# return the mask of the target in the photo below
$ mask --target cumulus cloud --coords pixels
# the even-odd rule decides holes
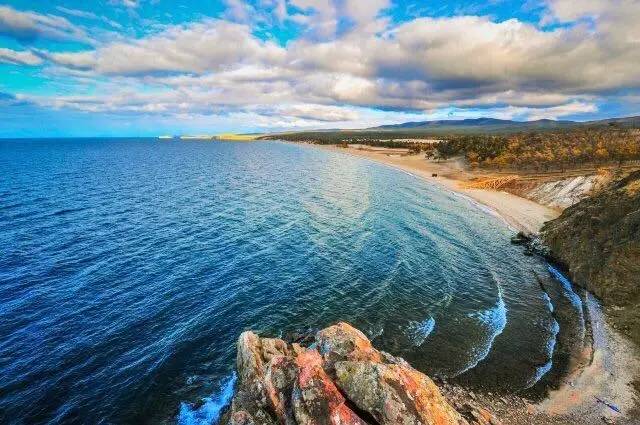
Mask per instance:
[[[222,0],[227,9],[226,13],[226,17],[236,21],[243,22],[248,22],[255,11],[251,5],[246,2],[242,0]]]
[[[1,62],[19,65],[36,66],[41,64],[44,62],[41,58],[30,51],[17,51],[9,49],[4,48],[0,48],[0,62]]]
[[[291,5],[304,12],[293,17],[306,26],[310,35],[317,39],[332,39],[337,35],[339,24],[344,22],[352,24],[351,30],[374,32],[382,29],[383,22],[378,22],[377,19],[382,10],[390,7],[390,0],[369,0],[365,2],[358,0],[290,0]]]
[[[570,0],[547,0],[548,13],[544,16],[546,20],[557,20],[561,22],[572,22],[587,17],[597,18],[601,14],[611,8],[615,7],[619,7],[624,3],[634,3],[633,1],[629,2],[616,0],[582,0],[578,2]]]
[[[28,11],[19,11],[8,6],[0,6],[0,35],[2,35],[13,38],[21,42],[32,42],[39,38],[59,40],[89,41],[85,31],[71,23],[65,18],[53,15],[46,15]]]
[[[614,93],[640,89],[640,0],[588,0],[578,3],[567,0],[546,0],[547,19],[564,25],[549,26],[513,19],[498,21],[486,16],[459,16],[415,19],[395,24],[383,17],[390,0],[359,1],[355,0],[260,0],[255,8],[240,0],[226,0],[228,20],[207,19],[184,25],[167,26],[151,35],[132,40],[103,43],[93,49],[77,52],[4,52],[5,61],[40,64],[44,58],[53,65],[47,72],[67,73],[70,77],[110,81],[99,94],[90,97],[70,96],[34,99],[42,105],[91,111],[176,115],[211,115],[248,113],[262,121],[327,125],[381,120],[369,117],[362,111],[377,109],[398,118],[414,114],[436,113],[444,108],[499,117],[554,118],[597,111],[597,98]],[[310,31],[283,46],[256,36],[251,25],[263,18],[255,14],[258,6],[272,14],[276,22],[308,22]]]
[[[283,49],[270,42],[261,41],[252,36],[248,26],[217,20],[207,20],[195,24],[171,27],[162,33],[131,43],[119,42],[108,44],[92,51],[69,53],[53,53],[48,56],[55,63],[73,68],[90,70],[107,75],[137,75],[183,73],[201,73],[217,71],[228,67],[244,65],[258,61],[264,63],[276,63],[284,54]]]
[[[304,104],[300,104],[298,105],[291,105],[275,108],[274,111],[277,115],[300,118],[310,120],[329,122],[334,122],[357,121],[359,117],[359,113],[350,108],[324,105]]]
[[[383,9],[388,9],[391,5],[390,0],[370,0],[366,2],[363,2],[359,0],[346,0],[344,3],[344,7],[345,15],[347,16],[357,23],[362,24],[367,24],[375,20]]]

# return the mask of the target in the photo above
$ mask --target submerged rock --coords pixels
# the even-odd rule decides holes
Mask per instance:
[[[317,332],[314,342],[307,347],[277,339],[260,338],[252,332],[244,332],[238,339],[237,365],[239,382],[231,405],[222,422],[234,425],[268,425],[273,424],[330,425],[401,424],[450,425],[467,424],[466,420],[450,405],[430,378],[410,366],[406,361],[375,349],[364,333],[345,323],[340,323]]]

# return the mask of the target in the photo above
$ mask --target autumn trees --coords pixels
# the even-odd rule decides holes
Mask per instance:
[[[499,136],[493,135],[453,136],[442,142],[436,148],[436,157],[444,159],[459,155],[464,155],[472,167],[507,169],[526,169],[539,171],[556,170],[563,170],[584,165],[597,165],[611,163],[622,164],[626,162],[640,160],[640,135],[637,131],[611,128],[589,128],[558,132],[526,133]]]

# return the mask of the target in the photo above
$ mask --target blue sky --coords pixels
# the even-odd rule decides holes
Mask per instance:
[[[269,131],[316,128],[356,128],[407,121],[488,116],[521,120],[544,118],[586,120],[640,113],[640,0],[540,0],[442,1],[374,0],[177,0],[114,0],[37,2],[16,0],[0,4],[0,137],[114,136]]]

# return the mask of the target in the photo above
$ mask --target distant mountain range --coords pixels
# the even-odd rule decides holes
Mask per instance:
[[[368,130],[436,130],[440,131],[444,130],[461,131],[524,131],[557,129],[574,127],[587,126],[618,125],[618,126],[640,128],[640,116],[616,118],[594,121],[582,122],[563,120],[560,121],[545,119],[530,121],[519,121],[505,120],[490,118],[485,118],[454,120],[443,120],[401,123],[402,124],[385,125],[367,129]]]

